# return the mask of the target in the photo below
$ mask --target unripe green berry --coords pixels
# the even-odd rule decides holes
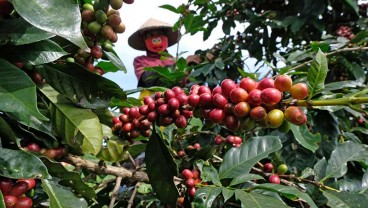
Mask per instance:
[[[288,170],[288,166],[285,164],[280,164],[277,169],[277,173],[281,175],[285,174]]]
[[[85,10],[89,10],[94,11],[94,8],[92,4],[86,3],[83,5],[83,9]]]
[[[277,128],[281,126],[284,120],[284,114],[281,110],[277,109],[273,109],[267,114],[266,119],[267,126],[271,128]]]
[[[95,12],[95,18],[97,21],[98,22],[101,24],[104,24],[107,20],[108,19],[106,13],[104,11],[100,10],[99,10]]]
[[[101,31],[102,26],[99,22],[95,21],[92,22],[88,24],[88,29],[91,33],[96,35],[97,34]]]

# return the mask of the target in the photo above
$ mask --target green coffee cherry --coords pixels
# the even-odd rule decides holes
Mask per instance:
[[[110,0],[110,5],[113,9],[118,10],[121,8],[123,4],[123,0]]]
[[[114,51],[113,50],[113,46],[110,42],[106,41],[102,44],[103,51],[104,50],[108,52]]]
[[[91,33],[96,35],[97,34],[101,31],[102,26],[99,22],[95,21],[92,22],[88,24],[88,29],[90,33],[91,31]]]
[[[101,10],[99,10],[95,12],[95,18],[97,21],[98,22],[101,24],[104,24],[107,20],[108,18],[105,12]]]
[[[285,174],[288,170],[288,166],[285,164],[280,164],[277,169],[277,173],[281,175]]]
[[[68,57],[67,59],[66,57],[66,62],[72,63],[76,62],[75,61],[73,57]]]
[[[85,10],[89,10],[94,11],[94,8],[92,4],[86,3],[83,5],[83,9]]]

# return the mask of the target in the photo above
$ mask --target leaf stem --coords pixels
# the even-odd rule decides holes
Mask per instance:
[[[368,97],[360,97],[350,96],[352,97],[347,97],[334,99],[320,100],[308,100],[310,101],[304,100],[296,100],[298,101],[290,100],[286,100],[282,103],[285,105],[291,105],[302,106],[310,108],[314,106],[338,106],[336,105],[343,106],[348,106],[357,104],[368,103]]]

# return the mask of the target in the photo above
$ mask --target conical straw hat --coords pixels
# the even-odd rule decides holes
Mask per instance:
[[[177,31],[174,32],[172,29],[172,25],[169,24],[156,19],[150,18],[135,32],[128,38],[128,44],[133,48],[139,50],[146,50],[145,41],[144,43],[143,36],[142,36],[144,32],[149,30],[156,29],[164,29],[168,38],[168,46],[171,46],[177,43],[179,36],[179,32]]]

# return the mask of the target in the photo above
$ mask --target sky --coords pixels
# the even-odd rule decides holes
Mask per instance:
[[[139,51],[132,48],[128,45],[128,37],[133,33],[145,22],[151,17],[168,23],[173,25],[178,19],[179,15],[165,9],[159,8],[160,5],[169,4],[178,7],[179,5],[187,2],[187,0],[135,0],[133,4],[123,4],[122,8],[119,10],[122,21],[126,27],[125,33],[119,34],[117,43],[115,45],[115,50],[127,69],[127,74],[122,71],[111,73],[107,73],[103,76],[110,79],[119,85],[124,90],[136,89],[138,81],[134,73],[133,64],[133,59],[138,56],[147,54],[145,51]],[[221,28],[216,29],[210,37],[205,43],[202,38],[202,33],[199,33],[193,36],[188,35],[184,35],[180,41],[178,51],[181,52],[188,51],[182,56],[185,57],[192,54],[197,50],[211,48],[218,38],[222,36]],[[176,44],[168,48],[168,52],[175,56],[178,44]],[[137,97],[137,93],[129,96]]]

